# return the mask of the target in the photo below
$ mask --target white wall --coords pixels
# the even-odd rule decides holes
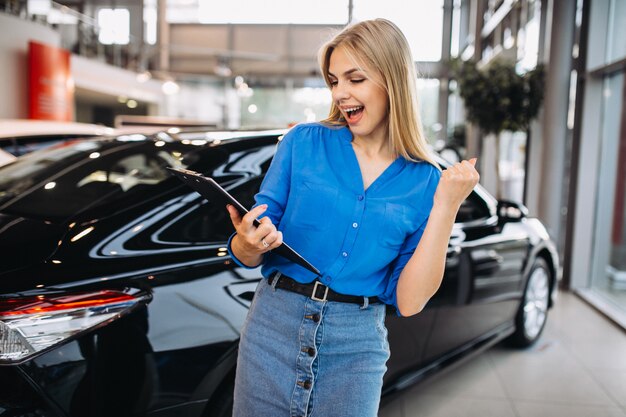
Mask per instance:
[[[179,83],[180,87],[179,93],[168,97],[166,106],[161,111],[162,115],[166,116],[214,123],[223,126],[225,115],[229,111],[225,108],[230,105],[226,100],[224,87],[219,85],[197,84],[198,85],[191,84]]]
[[[28,42],[32,40],[60,48],[61,42],[60,34],[54,30],[41,24],[24,20],[17,17],[0,13],[0,72],[0,91],[3,95],[0,99],[0,118],[28,118]],[[101,62],[87,59],[83,57],[72,55],[70,64],[72,76],[76,87],[109,95],[113,97],[124,96],[152,104],[151,108],[158,114],[160,108],[164,107],[165,97],[161,90],[161,81],[151,80],[145,83],[139,83],[134,72],[111,66]]]
[[[24,20],[13,16],[0,13],[0,91],[2,95],[0,99],[0,118],[28,118],[28,41],[35,41],[54,46],[60,46],[60,35],[53,30],[40,24]]]
[[[71,55],[71,69],[76,87],[116,97],[123,96],[137,100],[162,106],[164,102],[165,97],[161,90],[161,81],[151,80],[144,83],[139,83],[136,78],[137,74],[135,72],[112,66],[99,61],[91,60],[81,56]]]

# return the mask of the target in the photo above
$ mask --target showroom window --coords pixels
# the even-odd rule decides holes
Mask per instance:
[[[271,126],[277,126],[286,127],[295,123],[319,121],[325,119],[328,115],[331,102],[331,95],[328,87],[279,88],[257,87],[249,94],[240,96],[241,102],[241,127],[248,128]],[[422,122],[428,140],[434,140],[443,127],[438,121],[438,105],[440,81],[438,79],[418,78],[417,87],[420,111]]]
[[[440,82],[438,79],[426,78],[420,78],[418,73],[417,87],[419,107],[423,128],[428,140],[432,142],[443,128],[442,124],[439,121],[438,111]]]
[[[594,293],[623,312],[626,312],[626,185],[626,118],[623,110],[626,99],[626,90],[624,86],[625,73],[619,73],[605,78],[603,93],[604,99],[602,113],[601,150],[596,207],[594,251],[590,279],[590,286]]]
[[[330,91],[325,87],[309,87],[288,89],[282,88],[265,88],[259,87],[254,89],[254,94],[241,97],[241,127],[278,126],[285,127],[293,123],[318,121],[327,117],[331,102]]]
[[[421,0],[408,2],[401,0],[388,0],[384,1],[372,0],[354,0],[353,20],[359,21],[377,18],[386,18],[395,23],[405,35],[409,43],[414,61],[437,61],[441,60],[443,24],[443,0]]]
[[[168,22],[173,23],[241,24],[345,24],[348,20],[348,0],[320,0],[313,2],[296,2],[289,0],[273,0],[269,2],[263,2],[255,0],[234,0],[227,3],[216,0],[169,0],[168,5]]]
[[[580,125],[581,155],[579,159],[576,212],[570,271],[572,285],[576,292],[621,326],[626,329],[626,69],[619,62],[626,60],[626,45],[623,22],[626,16],[626,6],[622,0],[612,0],[604,2],[592,2],[590,7],[588,45],[604,45],[605,47],[586,47],[586,73],[580,76],[585,82],[584,102]]]
[[[144,42],[148,44],[152,45],[156,44],[157,38],[157,7],[156,0],[144,0],[143,16],[144,28]]]
[[[129,10],[124,8],[111,9],[109,8],[103,8],[98,11],[97,18],[99,29],[99,42],[106,45],[116,44],[125,45],[129,43],[130,37],[130,17]]]

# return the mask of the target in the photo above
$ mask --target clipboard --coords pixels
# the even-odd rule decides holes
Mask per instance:
[[[248,211],[245,207],[222,187],[211,177],[206,177],[195,171],[179,168],[166,167],[170,172],[181,180],[188,186],[193,189],[206,199],[211,202],[222,204],[225,210],[226,204],[231,204],[236,208],[241,216],[245,215]],[[311,264],[287,244],[283,242],[280,246],[271,251],[301,266],[317,275],[321,275],[320,271]],[[254,219],[253,223],[257,228],[260,224],[258,219]]]

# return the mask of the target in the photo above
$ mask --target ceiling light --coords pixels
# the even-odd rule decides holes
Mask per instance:
[[[220,63],[214,67],[214,73],[219,76],[224,77],[230,77],[232,74],[232,70],[226,64],[222,63]]]
[[[162,88],[163,93],[167,95],[172,95],[177,94],[180,90],[180,86],[175,82],[170,80],[163,83]]]
[[[137,74],[136,78],[137,82],[142,83],[144,83],[151,79],[152,77],[151,73],[148,71],[144,71],[142,72]]]

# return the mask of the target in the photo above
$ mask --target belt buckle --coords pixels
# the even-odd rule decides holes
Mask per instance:
[[[312,292],[311,299],[316,300],[314,301],[326,302],[328,293],[329,289],[330,288],[326,286],[319,281],[315,281],[314,287]],[[319,298],[316,296],[318,287],[318,285],[321,285],[325,287],[323,298]]]

